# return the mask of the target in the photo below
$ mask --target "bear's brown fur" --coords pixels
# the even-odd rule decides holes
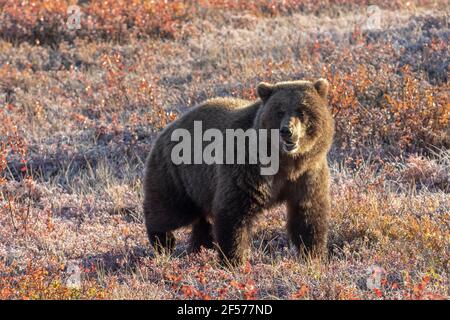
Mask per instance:
[[[287,209],[287,230],[291,241],[300,252],[319,254],[325,253],[330,206],[329,183],[329,170],[326,157],[332,142],[334,131],[334,123],[327,105],[328,81],[320,79],[315,82],[303,81],[282,82],[273,85],[262,83],[258,85],[257,90],[260,99],[254,102],[239,99],[219,98],[208,100],[188,112],[165,128],[156,140],[146,164],[144,187],[144,216],[150,243],[156,248],[174,249],[175,240],[172,231],[183,226],[192,225],[191,247],[193,251],[198,251],[202,245],[209,248],[216,242],[222,259],[238,265],[243,261],[250,238],[250,230],[255,217],[266,209],[285,202]],[[193,121],[202,121],[203,130],[214,127],[224,133],[227,128],[245,130],[251,128],[280,129],[280,163],[278,173],[269,177],[261,175],[257,165],[241,164],[229,165],[186,164],[174,165],[171,160],[171,150],[176,143],[170,140],[174,129],[183,128],[193,133]]]

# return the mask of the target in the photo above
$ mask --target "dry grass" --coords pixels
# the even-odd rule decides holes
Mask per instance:
[[[70,1],[56,1],[49,7],[42,1],[0,1],[0,120],[0,299],[102,299],[106,298],[165,299],[255,299],[428,299],[449,297],[450,241],[450,147],[448,83],[449,32],[445,2],[411,1],[407,6],[403,2],[377,1],[384,17],[381,30],[364,30],[366,1],[290,1],[271,7],[268,2],[227,1],[171,2],[134,1],[127,7],[122,0],[106,7],[99,1],[85,1],[81,8],[93,18],[82,22],[82,29],[72,32],[64,28],[65,10]],[[332,84],[330,102],[337,125],[336,141],[329,158],[333,168],[333,212],[330,223],[329,260],[300,260],[289,247],[284,229],[284,207],[265,213],[256,227],[251,259],[244,267],[234,270],[221,269],[212,250],[186,256],[188,230],[178,230],[178,248],[174,256],[154,255],[148,245],[141,213],[141,182],[143,163],[157,132],[189,107],[208,97],[230,95],[253,99],[257,82],[326,77]],[[374,265],[381,268],[381,288],[369,289],[367,280]],[[81,286],[70,285],[72,268],[80,268]],[[155,11],[165,19],[153,19]]]

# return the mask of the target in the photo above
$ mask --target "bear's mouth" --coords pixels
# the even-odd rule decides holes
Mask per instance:
[[[298,147],[298,143],[290,140],[281,139],[282,149],[287,153],[292,153],[296,151]]]

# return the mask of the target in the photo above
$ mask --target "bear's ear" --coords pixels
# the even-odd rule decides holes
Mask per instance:
[[[258,96],[263,100],[263,102],[267,101],[273,92],[274,91],[274,87],[270,84],[264,82],[260,82],[262,83],[258,84],[257,89]]]
[[[316,90],[322,98],[326,99],[328,94],[329,84],[327,80],[322,78],[319,78],[314,84],[314,86]]]

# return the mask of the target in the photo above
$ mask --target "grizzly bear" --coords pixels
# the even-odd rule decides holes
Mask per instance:
[[[284,202],[287,208],[287,231],[291,242],[300,253],[318,255],[325,254],[330,207],[328,153],[332,143],[334,131],[334,122],[327,102],[328,82],[322,78],[316,81],[292,81],[273,84],[261,83],[256,88],[259,99],[254,101],[226,98],[210,99],[193,108],[164,129],[155,141],[147,161],[144,182],[144,214],[149,241],[156,250],[174,250],[175,240],[172,231],[181,227],[191,225],[190,249],[198,252],[202,246],[208,248],[217,247],[221,261],[238,265],[245,259],[250,239],[252,223],[260,213]],[[214,128],[224,133],[228,129],[279,129],[278,148],[271,148],[279,153],[279,169],[275,174],[263,176],[259,169],[261,163],[191,164],[174,164],[171,157],[172,150],[176,144],[172,136],[175,129],[184,129],[193,134],[196,121],[201,121],[204,129]]]

